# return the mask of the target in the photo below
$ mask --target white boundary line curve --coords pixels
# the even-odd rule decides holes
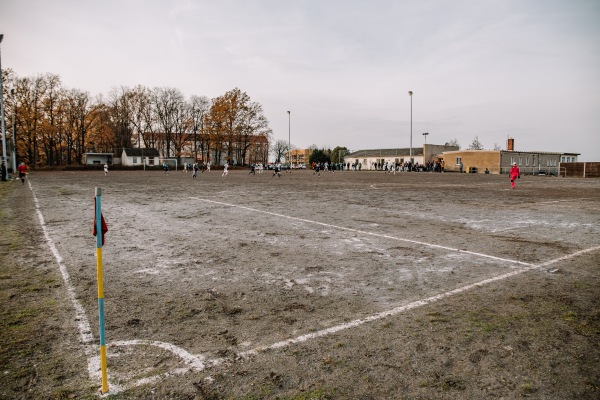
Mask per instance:
[[[77,297],[76,293],[66,266],[54,242],[50,237],[43,215],[40,210],[39,203],[32,186],[30,180],[28,180],[29,189],[31,190],[37,216],[46,242],[52,253],[58,265],[70,301],[75,311],[75,320],[78,326],[80,340],[84,346],[84,352],[88,360],[88,374],[91,380],[96,380],[99,382],[101,378],[100,363],[100,358],[96,351],[100,347],[95,345],[90,323],[83,307]],[[141,340],[133,340],[129,341],[120,341],[112,342],[111,345],[117,346],[148,345],[162,348],[171,352],[181,358],[190,369],[199,370],[204,369],[203,356],[195,356],[191,354],[184,349],[169,343]],[[122,390],[110,382],[109,387],[115,388],[108,391],[110,395]],[[139,384],[148,383],[143,380]],[[182,372],[188,372],[187,368]]]

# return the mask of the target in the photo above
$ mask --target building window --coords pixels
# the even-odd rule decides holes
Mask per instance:
[[[510,161],[510,165],[512,165],[515,161],[513,156],[511,156]]]
[[[132,162],[134,163],[132,164],[137,164],[137,157],[133,157]]]
[[[148,161],[148,165],[154,165],[154,158],[149,158]]]
[[[456,157],[456,162],[455,164],[459,165],[462,161],[462,157]]]
[[[565,157],[563,156],[561,160],[561,162],[565,162]]]
[[[526,159],[526,166],[529,166],[529,157],[526,157],[525,161]]]
[[[520,167],[522,164],[522,158],[520,155],[518,161],[519,159],[518,164]]]

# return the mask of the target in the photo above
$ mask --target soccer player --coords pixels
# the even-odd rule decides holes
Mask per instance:
[[[224,177],[228,175],[228,165],[227,161],[224,165],[224,169],[222,175],[222,177]],[[210,169],[209,170],[210,172]]]
[[[520,171],[518,167],[516,161],[515,163],[514,161],[509,174],[511,183],[511,188],[514,189],[515,187],[515,179],[520,179]]]
[[[25,180],[27,168],[23,162],[21,162],[19,166],[17,168],[19,174],[19,178],[21,179],[23,185]]]

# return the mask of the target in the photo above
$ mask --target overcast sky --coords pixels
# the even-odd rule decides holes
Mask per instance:
[[[186,96],[197,95],[215,98],[237,87],[263,106],[275,138],[287,140],[291,130],[291,145],[301,148],[346,146],[351,150],[410,146],[411,132],[411,99],[407,93],[412,90],[412,146],[423,146],[423,132],[429,132],[427,143],[441,144],[456,138],[464,149],[477,137],[488,150],[496,144],[505,149],[507,136],[514,137],[516,150],[573,152],[582,154],[580,161],[600,161],[600,0],[455,0],[451,1],[409,0],[111,0],[93,1],[71,0],[0,0],[0,21],[2,68],[11,68],[21,77],[50,73],[59,75],[65,87],[106,95],[114,88],[123,86],[172,87],[180,89]]]

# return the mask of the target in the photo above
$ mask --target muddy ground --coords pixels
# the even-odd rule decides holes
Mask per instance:
[[[233,170],[225,177],[213,170],[193,180],[190,173],[153,171],[67,172],[33,172],[26,183],[4,181],[0,186],[0,290],[1,308],[0,399],[95,398],[100,387],[95,240],[91,233],[95,187],[102,187],[102,208],[109,227],[103,252],[106,332],[110,392],[104,397],[118,399],[479,399],[483,398],[598,399],[600,390],[600,180],[524,176],[511,191],[507,176],[459,174],[356,172],[321,173],[320,178],[305,170],[274,177]]]

